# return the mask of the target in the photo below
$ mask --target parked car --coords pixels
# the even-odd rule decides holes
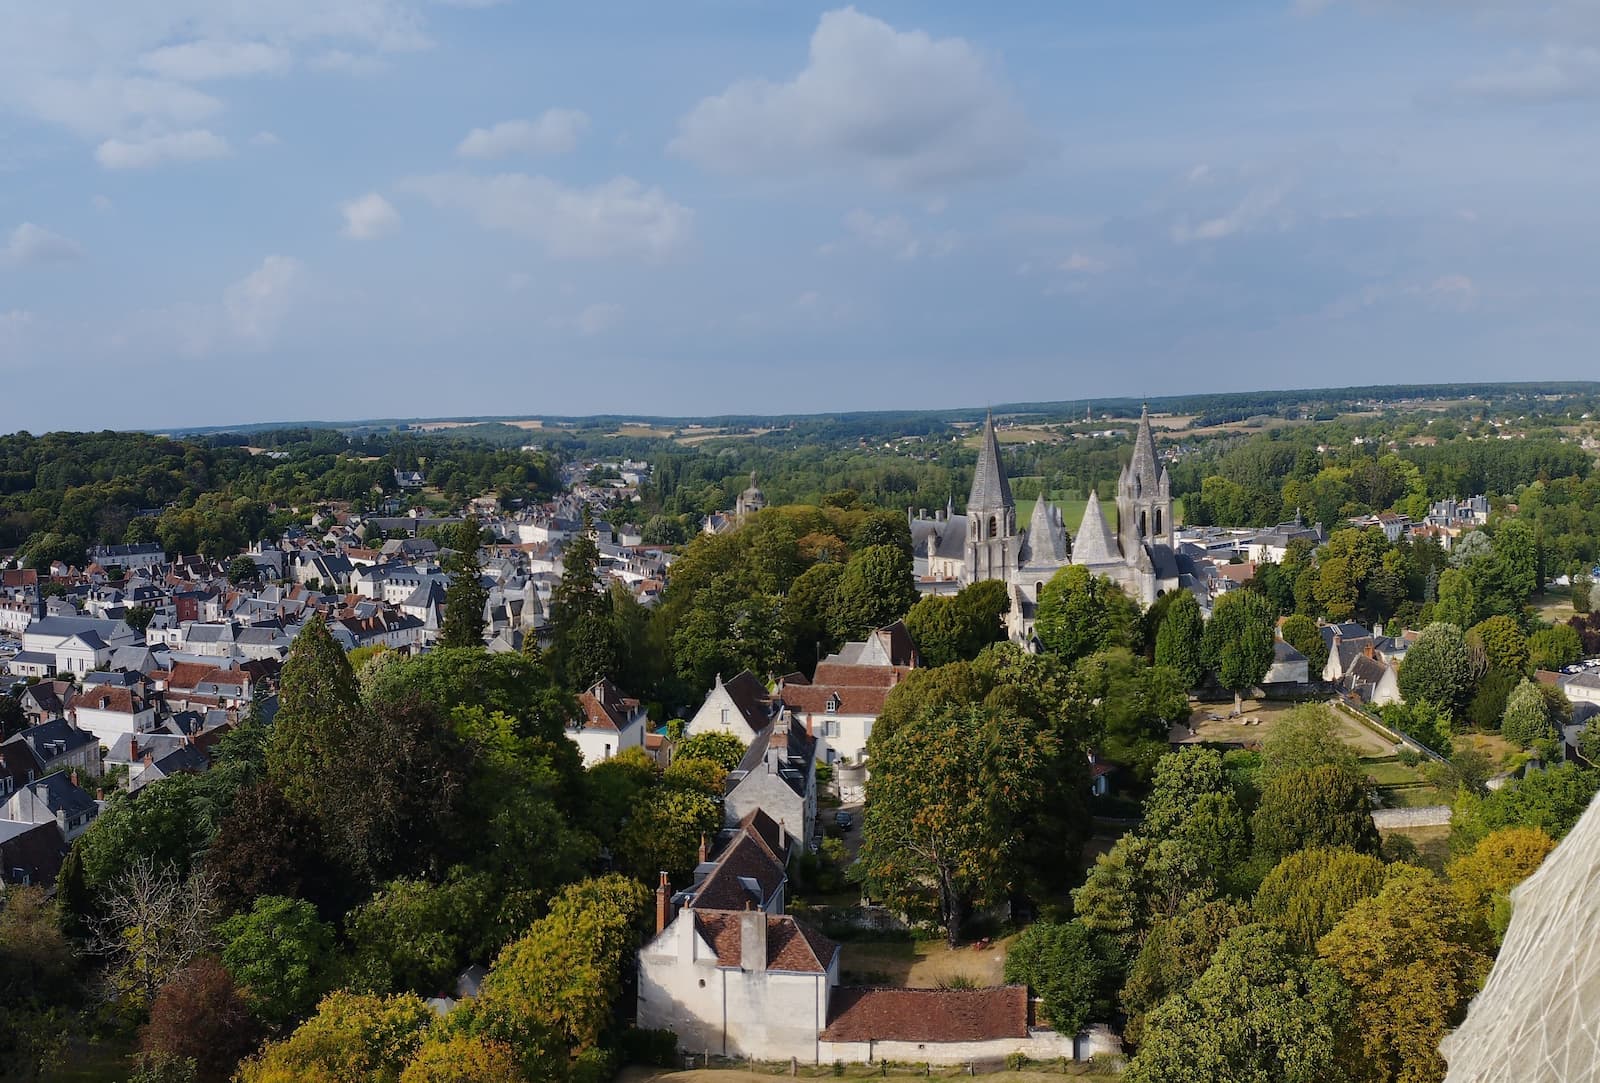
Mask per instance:
[[[841,811],[836,813],[834,820],[834,825],[842,831],[849,831],[852,827],[854,822],[853,817],[849,812]]]

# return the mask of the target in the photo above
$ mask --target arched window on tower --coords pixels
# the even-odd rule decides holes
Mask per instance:
[[[996,537],[998,532],[997,527],[998,521],[996,516],[990,516],[988,523],[988,538],[992,539]]]
[[[1155,532],[1158,537],[1163,533],[1162,516],[1162,511],[1159,507],[1155,509]]]
[[[1148,536],[1147,523],[1147,511],[1141,510],[1138,516],[1138,523],[1141,536]]]

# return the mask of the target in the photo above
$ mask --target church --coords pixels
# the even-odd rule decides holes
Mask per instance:
[[[1122,470],[1116,487],[1117,529],[1112,529],[1093,488],[1076,534],[1068,535],[1060,510],[1043,495],[1035,503],[1026,529],[1018,530],[1015,503],[1003,464],[991,414],[986,417],[972,487],[963,516],[948,508],[931,517],[924,513],[909,518],[919,579],[928,590],[947,584],[958,586],[991,579],[1005,582],[1012,601],[1008,626],[1012,639],[1025,643],[1031,639],[1036,605],[1043,585],[1061,568],[1075,563],[1118,584],[1144,607],[1181,584],[1169,475],[1157,456],[1147,409],[1138,423],[1132,459]]]

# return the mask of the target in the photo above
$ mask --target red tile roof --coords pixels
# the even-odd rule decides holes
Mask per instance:
[[[831,1000],[832,1019],[820,1036],[823,1041],[852,1042],[879,1040],[927,1042],[967,1042],[1028,1037],[1029,1001],[1026,986],[1010,986],[994,989],[970,990],[837,988]]]
[[[838,950],[838,945],[820,933],[789,916],[764,915],[767,925],[767,967],[772,970],[800,973],[825,973]],[[710,910],[693,910],[696,928],[716,953],[720,966],[737,967],[741,965],[740,911]]]

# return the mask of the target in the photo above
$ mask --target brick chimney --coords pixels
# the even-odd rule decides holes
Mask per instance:
[[[708,860],[708,842],[706,834],[701,834],[700,843],[698,853],[698,864],[705,864]]]
[[[77,788],[79,785],[79,777],[77,769],[74,766],[69,776],[71,785]]]
[[[764,972],[767,967],[767,915],[747,902],[747,909],[740,913],[740,969],[751,972]]]
[[[139,752],[137,734],[130,734],[130,749],[129,756],[130,762],[139,762]]]
[[[659,885],[656,891],[656,931],[658,935],[663,931],[670,919],[670,890],[667,871],[660,871]]]

